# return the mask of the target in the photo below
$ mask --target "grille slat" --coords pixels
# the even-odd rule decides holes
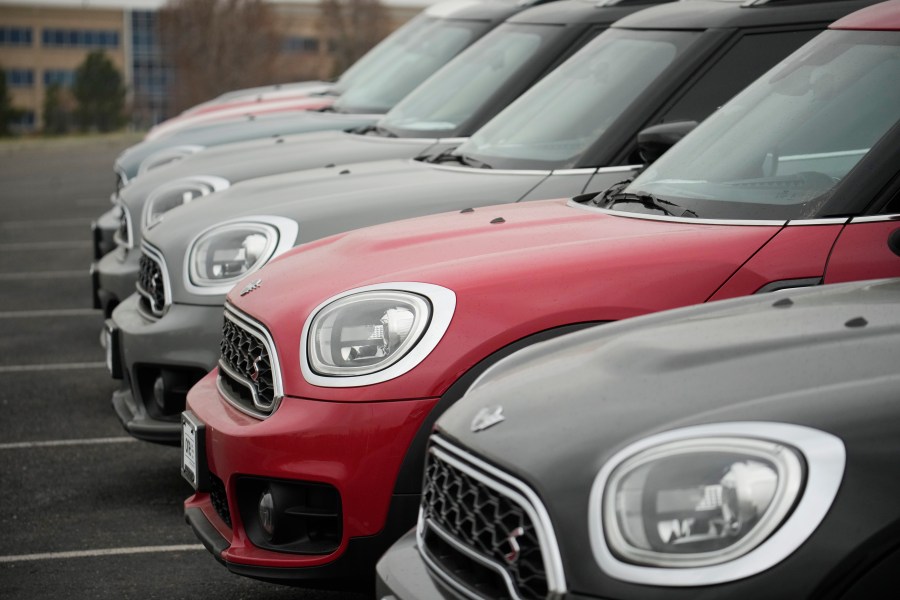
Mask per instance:
[[[146,253],[142,253],[140,260],[137,287],[140,297],[141,308],[155,317],[162,317],[165,307],[165,279],[161,265]]]
[[[255,335],[227,316],[224,321],[222,339],[220,345],[221,356],[220,363],[220,389],[227,399],[240,408],[257,416],[265,417],[274,410],[277,398],[276,377],[271,354],[267,344],[261,337]]]
[[[514,586],[515,595],[526,600],[545,598],[549,590],[541,547],[535,526],[526,510],[515,501],[432,453],[428,454],[422,504],[424,523],[433,525],[471,552],[493,564],[496,572],[505,571]],[[425,536],[425,549],[446,575],[478,593],[483,590],[496,588],[496,581],[491,580],[492,572],[465,557],[463,552],[433,536]]]

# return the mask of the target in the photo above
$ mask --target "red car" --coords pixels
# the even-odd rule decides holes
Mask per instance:
[[[184,474],[199,490],[186,501],[186,518],[209,549],[233,572],[276,581],[353,574],[415,522],[425,446],[433,421],[492,364],[519,348],[579,328],[670,308],[779,289],[900,274],[900,0],[840,20],[733,99],[636,179],[597,196],[481,208],[372,227],[312,242],[282,256],[235,287],[227,299],[220,366],[191,390],[184,418]],[[630,364],[616,361],[594,367],[628,374]],[[570,392],[564,386],[546,389],[547,403]],[[636,398],[635,410],[653,410],[653,398]],[[541,444],[541,423],[533,423],[536,444]],[[501,416],[485,414],[479,427]]]

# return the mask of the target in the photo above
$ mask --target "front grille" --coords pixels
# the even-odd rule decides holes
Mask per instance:
[[[140,297],[140,308],[154,317],[161,317],[164,312],[166,301],[165,287],[166,285],[164,271],[160,263],[148,254],[145,248],[140,259],[138,278],[136,286]]]
[[[247,319],[237,315],[233,309],[227,307],[223,328],[223,336],[220,344],[221,356],[219,363],[219,389],[224,396],[239,409],[259,417],[266,417],[275,409],[279,395],[277,389],[276,372],[276,358],[264,331],[252,331]]]
[[[227,526],[231,528],[232,524],[224,482],[213,473],[209,473],[210,483],[210,499],[214,509],[218,515]]]
[[[545,598],[549,591],[548,578],[538,532],[529,511],[515,497],[519,494],[504,494],[497,489],[504,485],[490,485],[493,477],[475,468],[457,466],[465,463],[445,459],[446,455],[432,445],[427,460],[422,502],[420,547],[431,565],[446,579],[457,586],[461,586],[471,595],[486,598],[507,598],[528,600]]]

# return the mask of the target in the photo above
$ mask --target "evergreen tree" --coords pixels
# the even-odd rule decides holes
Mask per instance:
[[[87,55],[84,62],[77,68],[72,92],[77,102],[76,117],[79,127],[83,130],[109,131],[120,128],[124,123],[123,113],[126,93],[122,75],[102,51],[93,51]]]
[[[59,135],[67,133],[70,127],[71,121],[71,113],[65,108],[63,96],[64,92],[58,83],[53,83],[46,89],[43,106],[43,133],[51,135]]]
[[[8,92],[6,74],[5,70],[0,67],[0,137],[12,135],[9,125],[21,116],[22,111],[13,107],[11,98]]]

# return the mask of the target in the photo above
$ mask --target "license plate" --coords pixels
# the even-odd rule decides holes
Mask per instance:
[[[197,490],[201,490],[205,463],[203,458],[204,430],[201,424],[191,412],[185,410],[182,414],[182,476]]]

